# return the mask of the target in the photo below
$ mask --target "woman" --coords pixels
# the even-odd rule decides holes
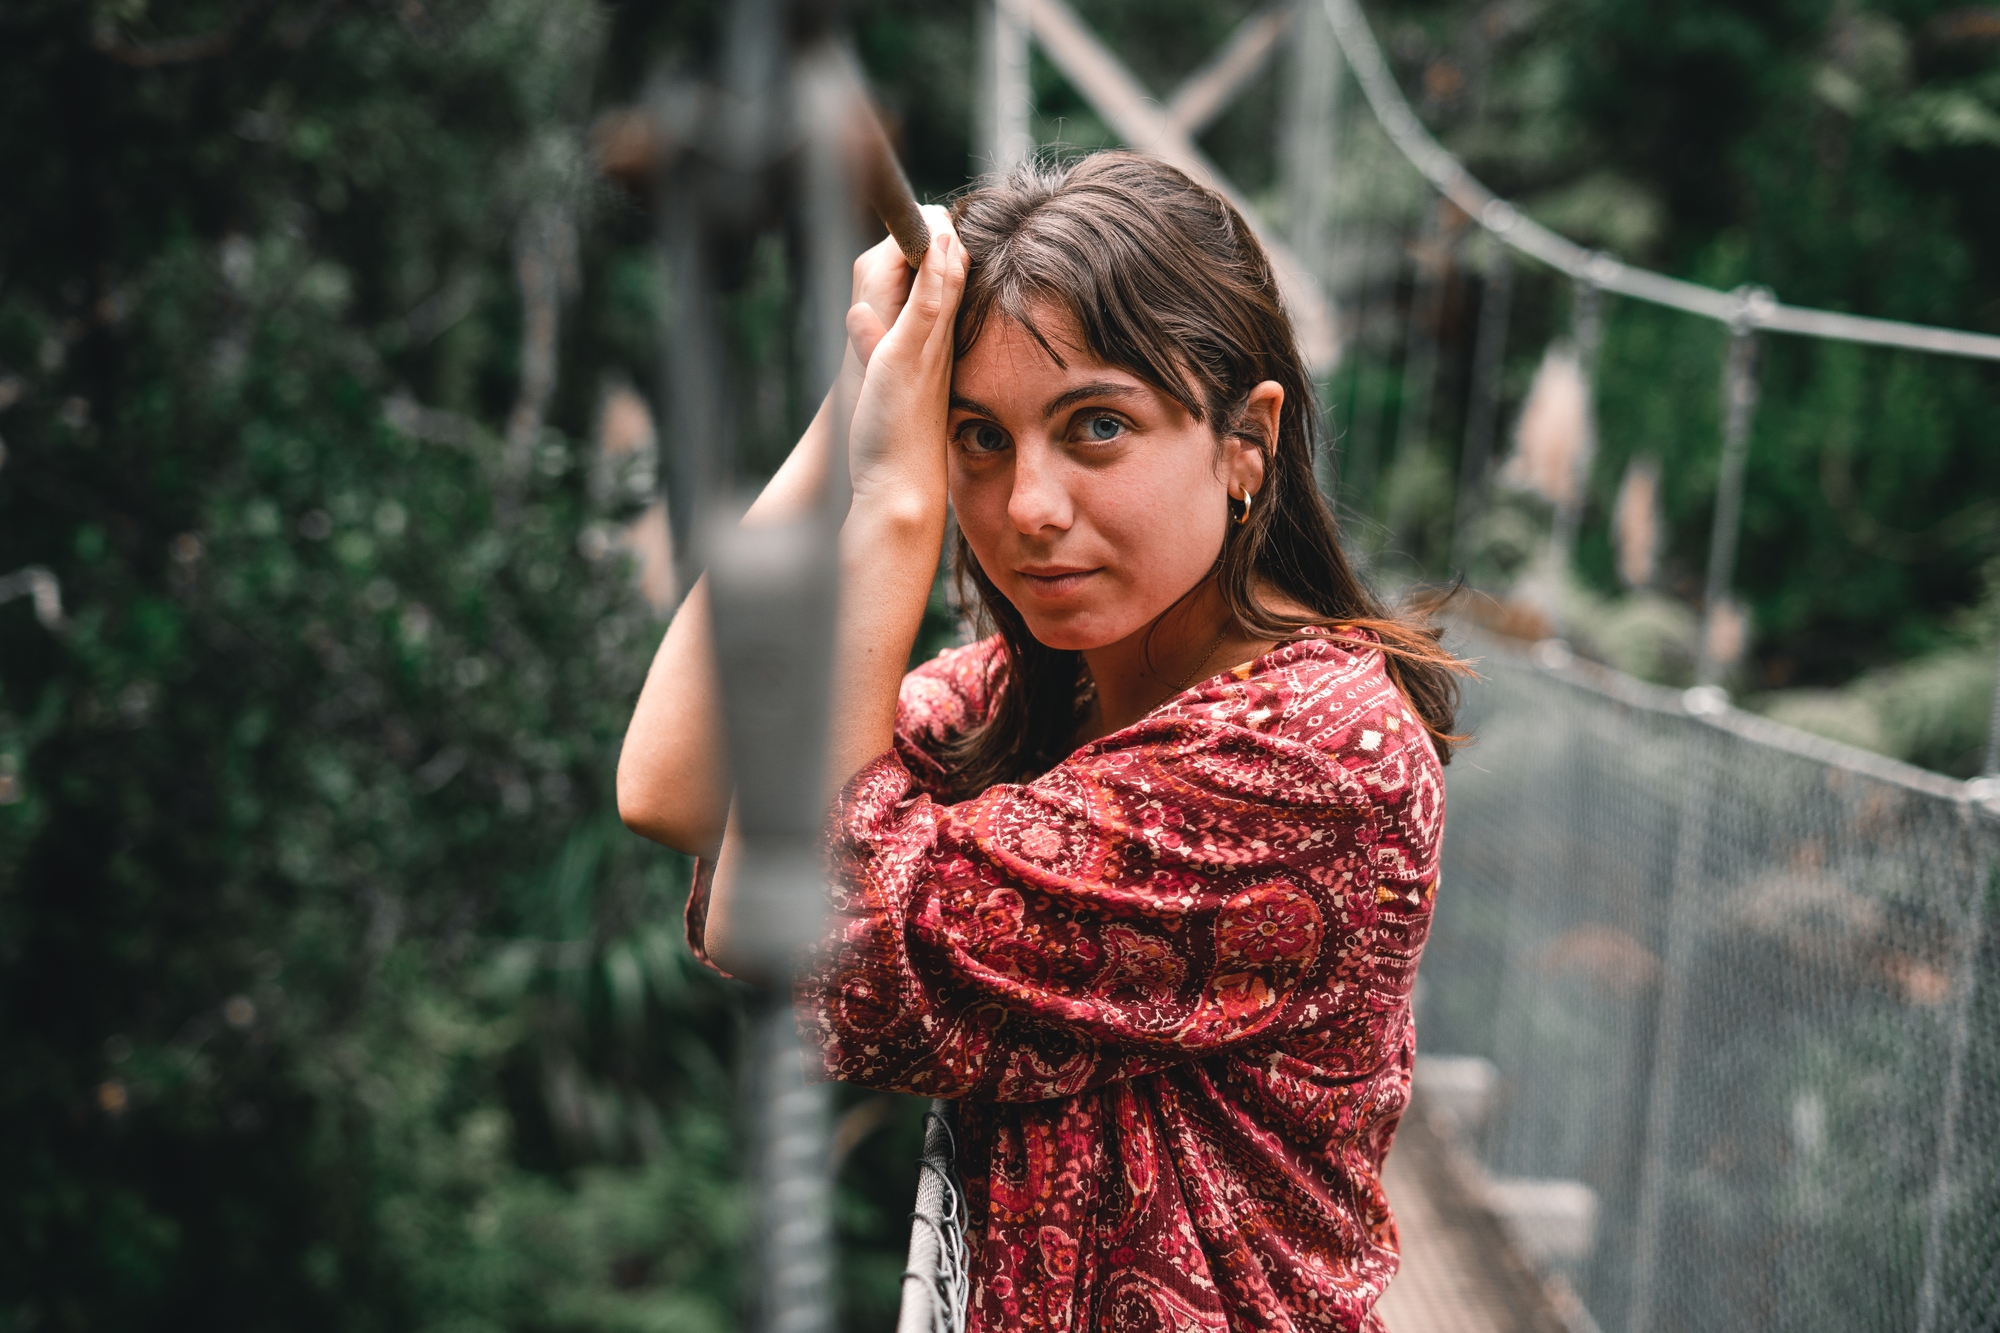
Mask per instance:
[[[1109,152],[1063,167],[1032,167],[961,197],[914,277],[887,242],[859,260],[844,379],[747,521],[799,513],[815,495],[839,415],[847,414],[854,501],[844,527],[830,851],[834,919],[797,989],[803,1023],[834,1079],[958,1100],[975,1269],[970,1323],[980,1329],[1380,1329],[1372,1308],[1398,1262],[1379,1169],[1407,1097],[1413,1046],[1409,994],[1436,884],[1456,669],[1429,630],[1386,616],[1347,568],[1313,474],[1314,398],[1262,249],[1228,203],[1157,161]],[[636,713],[619,774],[621,810],[639,832],[721,863],[689,905],[690,943],[726,969],[732,960],[724,797],[703,785],[718,750],[702,591],[671,626]],[[947,493],[958,520],[957,573],[995,633],[905,674],[945,530]]]

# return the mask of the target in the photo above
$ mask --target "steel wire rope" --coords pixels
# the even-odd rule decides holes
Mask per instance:
[[[952,1103],[935,1098],[924,1117],[925,1133],[917,1195],[911,1216],[912,1232],[908,1261],[901,1277],[905,1284],[896,1333],[963,1333],[967,1322],[970,1288],[970,1257],[965,1237],[969,1219],[966,1199],[957,1178],[955,1134],[951,1127]],[[912,1278],[920,1284],[913,1290],[908,1284]]]
[[[1357,0],[1321,0],[1340,46],[1381,128],[1409,162],[1446,197],[1506,245],[1574,279],[1581,292],[1603,290],[1722,322],[1733,332],[1725,399],[1725,483],[1720,491],[1707,582],[1709,617],[1703,628],[1700,675],[1705,684],[1717,676],[1715,616],[1731,571],[1748,415],[1756,394],[1748,366],[1757,330],[1987,360],[2000,360],[2000,337],[1781,304],[1770,292],[1749,286],[1727,293],[1625,264],[1609,255],[1587,250],[1525,216],[1518,208],[1488,189],[1430,135],[1413,112],[1385,63]],[[1660,1080],[1657,1068],[1677,1064],[1677,1005],[1670,997],[1664,1006],[1665,1050],[1656,1052],[1656,1073],[1647,1111],[1631,1326],[1640,1333],[1652,1323],[1666,1135],[1673,1112],[1674,1079]],[[1938,1176],[1928,1207],[1918,1321],[1927,1331],[1937,1319],[1939,1270],[1966,1024],[1962,1015],[1954,1028]],[[1698,798],[1694,812],[1685,812],[1668,925],[1669,953],[1686,949],[1687,876],[1706,838],[1710,801]],[[2000,690],[1996,692],[1985,770],[2000,768]],[[1962,1006],[1967,1006],[1976,975],[1970,943]],[[1982,903],[1986,888],[1983,857],[1974,892]],[[1975,906],[1973,938],[1982,919]],[[1669,958],[1670,989],[1676,969]]]
[[[1483,184],[1424,127],[1404,97],[1384,59],[1357,0],[1321,0],[1340,46],[1379,124],[1405,158],[1447,198],[1502,242],[1586,285],[1748,329],[1764,329],[1812,337],[2000,361],[2000,336],[1785,305],[1760,288],[1725,292],[1630,265],[1600,251],[1592,251],[1539,224]]]

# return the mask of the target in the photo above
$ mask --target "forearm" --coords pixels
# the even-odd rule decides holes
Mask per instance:
[[[935,577],[947,510],[946,441],[955,311],[966,273],[962,249],[942,212],[934,219],[934,243],[895,328],[883,335],[862,306],[849,310],[849,341],[869,367],[852,419],[849,456],[853,498],[840,535],[842,589],[835,648],[834,705],[829,744],[829,777],[836,788],[892,744],[898,694]]]
[[[836,636],[834,696],[828,759],[829,783],[836,789],[873,759],[892,747],[900,686],[928,604],[943,537],[946,513],[943,477],[935,485],[892,496],[858,495],[841,532],[842,593]]]
[[[905,494],[894,499],[858,494],[840,534],[841,592],[836,631],[828,762],[828,790],[837,790],[864,766],[892,747],[900,684],[927,605],[946,519],[942,477],[933,493]],[[734,892],[740,842],[732,821],[716,852],[703,943],[712,962],[734,975],[757,981],[755,956],[742,950],[734,928]]]
[[[837,789],[866,763],[892,746],[899,686],[928,601],[945,521],[944,427],[948,404],[953,313],[965,276],[962,254],[941,210],[933,212],[933,249],[913,284],[899,254],[886,242],[857,264],[857,291],[872,285],[868,269],[896,278],[909,300],[885,319],[880,305],[859,301],[848,312],[850,369],[866,364],[866,375],[841,382],[858,384],[854,398],[836,398],[835,415],[846,422],[852,496],[839,537],[840,594],[835,636],[827,769],[830,788]],[[734,973],[757,952],[734,949],[732,917],[736,836],[721,841],[711,888],[705,943],[711,959]],[[720,828],[727,800],[718,791],[706,811],[705,834]],[[713,716],[715,695],[712,679],[705,703]]]
[[[617,790],[620,813],[627,826],[646,837],[691,854],[713,855],[721,838],[728,797],[720,782],[722,740],[718,726],[720,691],[715,672],[708,583],[705,575],[683,600],[656,653],[627,732],[618,767]],[[745,515],[745,524],[776,523],[808,512],[822,494],[834,444],[833,422],[837,396],[850,386],[837,385],[797,445]]]
[[[805,514],[821,499],[835,444],[834,419],[843,397],[851,398],[857,387],[861,368],[850,348],[840,376],[791,453],[746,512],[743,521],[747,525],[780,522]],[[851,413],[851,400],[845,410]]]

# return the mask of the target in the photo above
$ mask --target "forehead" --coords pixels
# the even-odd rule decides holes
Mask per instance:
[[[1137,381],[1130,372],[1106,363],[1090,348],[1077,321],[1067,310],[1045,304],[1029,307],[1025,324],[995,307],[972,346],[955,362],[954,381],[970,376],[984,379],[996,373],[1009,376],[1032,375],[1041,384],[1068,378],[1103,379],[1107,374]]]
[[[1046,415],[1089,388],[1113,393],[1130,389],[1134,400],[1149,400],[1172,418],[1199,419],[1201,415],[1145,377],[1102,359],[1089,345],[1075,316],[1052,301],[1028,306],[1025,323],[995,308],[975,341],[953,364],[952,395],[956,405],[998,412],[1024,411]]]

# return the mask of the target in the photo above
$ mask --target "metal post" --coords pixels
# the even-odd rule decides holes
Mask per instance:
[[[1388,385],[1386,365],[1380,381],[1370,386],[1364,374],[1363,337],[1371,292],[1385,287],[1392,308],[1399,283],[1401,260],[1406,247],[1392,231],[1381,237],[1364,234],[1362,271],[1354,302],[1356,333],[1354,342],[1355,386],[1341,488],[1344,501],[1356,512],[1373,503],[1379,478]]]
[[[1281,152],[1287,203],[1288,238],[1303,268],[1323,285],[1328,282],[1330,201],[1337,182],[1336,150],[1339,100],[1344,67],[1322,6],[1315,0],[1298,0],[1292,23],[1291,58],[1288,65]],[[1336,485],[1330,449],[1315,461],[1320,489],[1331,497]],[[1321,411],[1327,410],[1327,384],[1318,386]]]
[[[1971,847],[1973,879],[1961,964],[1956,982],[1957,1001],[1953,1013],[1936,1170],[1930,1194],[1915,1333],[1937,1333],[1944,1252],[1944,1232],[1951,1211],[1959,1120],[1965,1096],[1964,1084],[1986,911],[1986,900],[1990,892],[1992,864],[1987,851],[1992,830],[1979,827],[1983,819],[1991,820],[1968,803],[1964,820]],[[1990,754],[1985,774],[1993,776],[1995,765]]]
[[[1730,594],[1741,520],[1748,438],[1757,394],[1756,363],[1756,334],[1746,321],[1733,330],[1726,357],[1723,390],[1724,422],[1723,441],[1704,595],[1704,621],[1697,668],[1697,684],[1714,686],[1730,663],[1718,660],[1715,649],[1722,618],[1731,609]]]
[[[981,62],[977,133],[974,151],[973,174],[1007,171],[1032,157],[1035,147],[1031,129],[1032,93],[1030,82],[1029,31],[1024,0],[981,0],[979,7]]]
[[[753,978],[768,986],[753,1014],[749,1080],[753,1172],[759,1191],[753,1326],[765,1333],[829,1333],[832,1327],[828,1088],[809,1080],[792,1010],[789,979],[799,949],[820,933],[826,901],[818,854],[838,581],[836,539],[847,496],[844,439],[835,439],[823,504],[791,521],[745,528],[734,486],[730,377],[714,294],[747,238],[787,225],[800,269],[794,291],[804,309],[798,358],[808,392],[818,398],[834,380],[843,350],[858,185],[908,245],[921,249],[922,222],[864,97],[854,66],[816,8],[773,0],[736,0],[719,71],[727,91],[685,79],[664,81],[651,117],[664,138],[658,187],[659,253],[667,286],[661,342],[669,410],[674,530],[683,543],[681,587],[692,585],[696,558],[707,565],[734,827],[737,912]]]
[[[1989,895],[1992,889],[1993,862],[1989,850],[1993,836],[1991,804],[2000,794],[2000,679],[1996,679],[1995,693],[1989,721],[1989,737],[1981,777],[1967,784],[1966,827],[1972,844],[1973,894],[1965,936],[1965,948],[1957,981],[1937,1163],[1929,1202],[1921,1282],[1918,1295],[1917,1333],[1937,1333],[1944,1262],[1944,1234],[1951,1210],[1959,1122],[1965,1097],[1964,1083]]]
[[[1668,1189],[1671,1175],[1672,1135],[1690,999],[1690,983],[1704,887],[1709,830],[1714,811],[1716,752],[1722,735],[1708,728],[1698,728],[1691,749],[1696,768],[1687,806],[1683,809],[1668,903],[1660,995],[1655,1023],[1635,1223],[1631,1305],[1627,1333],[1652,1333],[1656,1317]]]
[[[828,41],[812,56],[801,60],[797,88],[800,130],[808,148],[802,167],[803,188],[793,229],[803,263],[799,358],[804,380],[803,403],[816,405],[836,382],[846,352],[845,317],[851,301],[853,260],[863,247],[854,200],[843,170],[846,145],[841,142],[841,124],[853,111],[853,91],[859,82],[845,50]],[[845,417],[835,412],[830,464],[822,503],[830,523],[843,520],[851,494]]]
[[[1650,1333],[1657,1319],[1667,1195],[1671,1174],[1671,1139],[1690,997],[1689,986],[1705,880],[1705,856],[1716,797],[1714,763],[1703,753],[1690,806],[1683,815],[1668,912],[1661,996],[1656,1024],[1636,1222],[1632,1301],[1627,1333]],[[1738,323],[1729,349],[1724,382],[1724,447],[1708,573],[1708,616],[1697,675],[1700,686],[1711,686],[1718,669],[1710,649],[1716,611],[1730,583],[1740,511],[1750,414],[1755,399],[1754,336],[1747,320]],[[1719,706],[1713,690],[1690,690],[1689,701],[1707,711]],[[1712,734],[1697,738],[1704,752],[1721,741]]]
[[[752,1091],[758,1119],[759,1287],[754,1294],[758,1328],[765,1333],[830,1333],[834,1326],[831,1296],[833,1257],[828,1160],[831,1118],[831,1086],[823,1081],[808,1081],[788,988],[765,993],[754,1018]]]
[[[1484,510],[1489,481],[1492,446],[1497,426],[1505,348],[1513,291],[1513,261],[1505,247],[1496,247],[1492,264],[1485,277],[1475,348],[1468,415],[1453,529],[1452,566],[1462,574],[1468,572],[1472,555],[1473,530]]]
[[[664,290],[660,306],[661,381],[666,403],[664,436],[677,444],[666,451],[663,475],[675,554],[675,587],[684,595],[701,572],[692,542],[696,516],[704,499],[715,494],[725,484],[728,452],[723,442],[732,434],[725,413],[727,397],[720,382],[724,371],[712,333],[715,328],[703,242],[699,200],[687,171],[664,177],[656,194],[658,271]]]

